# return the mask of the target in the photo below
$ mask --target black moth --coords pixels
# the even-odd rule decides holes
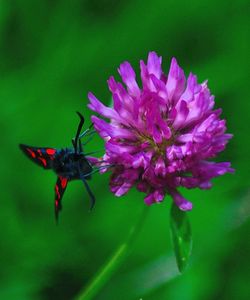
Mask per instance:
[[[79,179],[83,182],[90,197],[91,205],[91,210],[95,203],[95,198],[88,185],[87,180],[91,179],[91,175],[101,168],[94,168],[94,163],[91,163],[86,156],[92,153],[84,154],[82,147],[81,138],[92,135],[93,131],[90,130],[92,126],[91,126],[82,133],[81,132],[84,122],[84,117],[78,112],[76,113],[80,116],[80,120],[76,134],[75,138],[72,139],[73,149],[59,149],[44,147],[34,147],[22,144],[19,145],[22,151],[34,162],[45,169],[52,169],[58,176],[55,187],[55,213],[56,221],[58,221],[58,216],[59,212],[62,208],[62,198],[68,183],[70,180]]]

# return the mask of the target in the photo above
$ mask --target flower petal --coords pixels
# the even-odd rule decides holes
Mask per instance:
[[[90,104],[88,104],[88,107],[92,110],[98,113],[107,118],[114,119],[118,121],[121,121],[121,119],[117,113],[116,111],[115,111],[111,108],[107,107],[100,102],[90,91],[88,94],[89,101],[90,99]]]
[[[107,137],[123,139],[129,139],[133,140],[136,138],[133,133],[127,129],[126,129],[119,127],[115,127],[112,125],[107,123],[103,120],[93,115],[91,119],[94,124],[95,128],[99,133],[102,137],[106,138]]]
[[[177,130],[185,126],[185,122],[187,117],[189,113],[189,108],[188,110],[187,103],[183,100],[181,100],[177,110],[175,119],[173,123],[173,127]]]
[[[169,100],[173,102],[174,104],[178,100],[183,92],[185,84],[185,76],[183,70],[179,67],[175,58],[172,58],[171,64],[170,68],[166,85]]]
[[[148,58],[147,65],[148,74],[154,74],[157,79],[160,79],[162,74],[161,64],[162,62],[162,57],[158,57],[156,53],[154,52],[149,52]]]
[[[132,67],[128,62],[123,62],[125,63],[121,64],[119,69],[118,70],[119,73],[122,78],[123,82],[127,85],[128,91],[131,96],[138,97],[140,96],[140,90],[136,81],[136,76],[134,71]]]
[[[185,211],[192,210],[192,203],[188,201],[176,190],[172,190],[170,193],[173,198],[173,199],[175,203],[181,210]]]

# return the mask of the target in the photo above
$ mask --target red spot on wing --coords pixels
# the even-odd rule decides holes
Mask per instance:
[[[36,156],[35,154],[31,149],[27,148],[26,149],[33,158],[37,157]]]
[[[42,153],[40,149],[38,149],[37,152],[38,152],[41,157],[42,155]]]
[[[58,185],[56,185],[55,188],[56,193],[58,200],[56,200],[57,204],[59,199],[60,199],[60,195]]]
[[[43,164],[45,167],[47,165],[47,161],[43,158],[42,157],[38,157],[38,158]]]
[[[67,183],[67,179],[63,177],[60,177],[61,183],[63,189],[66,187]]]
[[[54,155],[56,151],[55,149],[49,148],[47,149],[46,150],[47,154],[50,155]]]

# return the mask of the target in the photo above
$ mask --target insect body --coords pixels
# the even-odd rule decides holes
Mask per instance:
[[[21,149],[31,160],[45,169],[52,169],[58,176],[55,187],[55,216],[57,222],[59,212],[62,208],[62,198],[68,183],[70,180],[79,179],[83,182],[85,186],[90,197],[91,203],[91,207],[92,209],[95,203],[95,198],[88,185],[87,180],[91,179],[91,175],[97,171],[93,169],[95,163],[91,163],[90,161],[84,153],[82,147],[81,138],[88,135],[92,134],[89,128],[81,134],[82,127],[84,123],[84,118],[78,111],[77,113],[80,118],[80,123],[79,123],[76,135],[74,139],[72,139],[73,149],[59,149],[44,147],[34,147],[20,144]]]

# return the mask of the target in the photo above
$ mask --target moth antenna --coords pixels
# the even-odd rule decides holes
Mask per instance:
[[[83,149],[82,144],[80,139],[79,137],[78,143],[79,149],[79,153],[83,153]]]
[[[73,144],[75,152],[76,155],[77,151],[77,147],[80,134],[81,131],[85,120],[81,113],[77,112],[78,116],[80,117],[80,121],[78,127],[75,138],[74,139]]]
[[[93,121],[86,130],[81,134],[80,134],[79,138],[81,138],[86,135],[87,135],[89,131],[93,128],[94,124]],[[99,115],[101,114],[97,114],[97,117],[101,116]],[[95,129],[92,131],[96,132]]]
[[[107,160],[101,160],[99,161],[93,162],[92,165],[95,165],[101,163],[107,162]]]
[[[86,177],[90,176],[100,171],[100,170],[113,167],[115,165],[107,165],[105,166],[101,166],[103,167],[96,168],[92,171],[91,172],[84,175]]]
[[[89,143],[93,138],[93,137],[96,132],[97,131],[91,131],[87,132],[84,136],[88,137],[88,139],[83,143],[81,144],[84,145],[85,145]],[[81,138],[80,136],[79,139]]]
[[[84,154],[86,156],[99,153],[103,151],[102,150],[98,150],[98,151],[89,152]]]

